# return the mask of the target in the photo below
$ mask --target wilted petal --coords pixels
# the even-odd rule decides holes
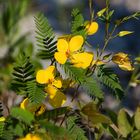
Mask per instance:
[[[57,92],[54,97],[49,99],[49,103],[54,107],[57,108],[62,106],[66,101],[66,97],[61,91],[57,90]]]
[[[134,69],[131,64],[130,62],[126,62],[128,63],[124,63],[123,65],[118,65],[122,70],[129,71],[133,71]]]
[[[52,85],[53,85],[58,88],[61,88],[62,86],[62,80],[60,78],[56,78],[53,82]]]
[[[58,89],[52,85],[50,83],[45,89],[45,90],[48,94],[50,98],[53,98],[55,96]]]

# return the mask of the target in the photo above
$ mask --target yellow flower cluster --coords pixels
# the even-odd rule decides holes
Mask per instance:
[[[84,39],[81,35],[77,35],[72,37],[66,36],[62,37],[58,39],[57,44],[57,51],[54,55],[55,58],[57,62],[61,64],[65,64],[68,59],[72,65],[76,67],[85,69],[85,68],[89,67],[93,59],[93,53],[87,52],[81,52],[82,47],[84,43]],[[98,30],[98,23],[96,22],[89,22],[89,21],[85,23],[85,30],[86,30],[88,35],[92,35],[96,33]]]
[[[81,68],[85,69],[96,62],[93,61],[94,54],[90,52],[85,52],[81,51],[82,47],[84,43],[84,39],[81,35],[77,35],[75,36],[64,36],[58,39],[57,44],[57,52],[55,52],[54,57],[58,63],[63,64],[65,64],[68,60],[74,67]],[[59,107],[63,105],[66,101],[66,95],[59,90],[62,88],[62,79],[55,77],[55,72],[56,70],[54,66],[50,66],[46,69],[42,69],[37,72],[36,77],[36,81],[41,84],[46,84],[45,90],[47,93],[49,97],[49,98],[48,102],[54,107]],[[96,33],[98,29],[98,23],[94,22],[86,22],[86,24],[85,28],[87,32],[88,35],[92,35]]]
[[[59,90],[62,86],[62,79],[55,77],[55,70],[56,72],[55,66],[50,66],[46,69],[40,70],[37,72],[36,79],[36,81],[41,84],[46,84],[45,90],[47,93],[49,97],[49,98],[48,102],[54,107],[58,107],[62,106],[65,102],[66,100],[66,96]]]
[[[82,36],[80,35],[76,35],[69,39],[70,38],[62,38],[58,39],[57,46],[57,51],[59,51],[54,54],[55,59],[61,64],[65,64],[68,59],[69,59],[72,64],[76,67],[84,68],[84,69],[88,67],[90,64],[93,58],[93,54],[86,52],[80,52],[80,48],[81,49],[84,42],[84,40]]]
[[[83,36],[79,35],[72,36],[68,35],[67,36],[63,36],[59,38],[58,37],[57,46],[57,52],[55,52],[54,57],[57,62],[61,64],[65,64],[66,62],[70,62],[74,67],[86,69],[87,68],[94,65],[100,65],[105,64],[102,60],[98,59],[99,60],[94,60],[94,54],[90,52],[84,52],[82,48],[84,44],[84,40]],[[52,65],[45,69],[42,69],[38,71],[36,77],[36,81],[41,84],[45,84],[45,90],[47,94],[49,99],[48,102],[54,107],[59,107],[63,105],[66,101],[66,97],[64,93],[60,90],[62,87],[62,79],[55,76],[56,75],[56,71],[55,66]],[[116,54],[112,57],[112,61],[117,64],[121,69],[130,71],[134,69],[133,68],[131,64],[127,54],[121,52],[121,53]],[[98,30],[98,23],[96,22],[89,22],[89,21],[85,23],[85,29],[87,33],[87,35],[91,35],[95,34]],[[104,10],[99,13],[100,14],[101,14],[106,10]]]

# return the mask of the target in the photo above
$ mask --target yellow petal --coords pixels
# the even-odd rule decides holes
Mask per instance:
[[[49,66],[45,71],[45,73],[47,77],[47,79],[51,81],[52,80],[54,80],[55,74],[55,69],[56,71],[55,66]],[[48,84],[48,81],[47,82]]]
[[[25,109],[26,109],[27,106],[29,102],[29,100],[30,99],[26,98],[20,103],[20,108]]]
[[[98,23],[96,22],[89,23],[91,22],[89,22],[86,26],[87,31],[88,35],[92,35],[96,33],[98,30]]]
[[[73,54],[71,58],[71,63],[76,67],[85,69],[86,68],[89,66],[90,66],[91,63],[93,58],[93,54],[91,53],[83,52],[85,53],[81,53]]]
[[[47,83],[48,79],[47,75],[46,74],[45,70],[40,70],[38,71],[37,72],[36,77],[36,81],[41,84],[43,84]]]
[[[66,53],[60,52],[55,52],[54,56],[55,58],[58,62],[58,63],[62,64],[66,64],[64,63],[68,60],[67,59]]]
[[[57,90],[57,92],[54,97],[49,99],[49,103],[54,107],[57,108],[62,106],[66,101],[66,97],[61,91]]]
[[[55,67],[53,66],[49,66],[47,69],[43,70],[39,70],[36,75],[36,81],[41,84],[46,84],[50,81],[48,80],[53,80],[54,79]]]
[[[62,86],[62,79],[58,78],[54,80],[52,84],[53,85],[58,88],[61,88]]]
[[[118,35],[119,35],[119,37],[125,36],[129,34],[132,34],[134,32],[130,31],[120,31]]]
[[[68,42],[64,39],[58,39],[57,46],[57,50],[60,52],[66,52],[68,49]]]
[[[54,74],[55,72],[55,66],[52,65],[48,67],[48,69],[47,67],[45,71],[48,73],[50,73]]]
[[[83,37],[81,35],[77,35],[73,37],[72,37],[69,43],[69,48],[70,52],[74,52],[81,49],[82,45],[83,45],[84,41]]]

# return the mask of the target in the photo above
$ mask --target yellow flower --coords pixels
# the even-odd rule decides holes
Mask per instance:
[[[116,54],[112,57],[112,61],[117,64],[118,64],[118,65],[121,69],[126,71],[130,71],[134,70],[134,69],[131,64],[130,60],[128,56],[129,55],[122,52],[120,52]]]
[[[46,88],[45,86],[45,91],[48,93],[49,97],[49,103],[54,107],[58,107],[62,106],[65,102],[66,101],[66,97],[62,92],[57,89],[62,87],[62,80],[59,78],[55,78],[55,67],[53,66],[49,66],[48,68],[44,70],[40,70],[37,72],[36,79],[38,83],[43,84],[47,84]]]
[[[28,98],[26,98],[21,102],[20,107],[20,108],[25,109],[31,112],[37,116],[38,116],[44,113],[46,108],[47,107],[43,104],[42,104],[38,105],[40,104],[36,105],[30,102]]]
[[[88,36],[89,35],[92,35],[96,33],[97,32],[99,27],[97,22],[90,22],[92,23],[88,22],[87,21],[86,27],[85,27],[87,31]]]
[[[57,50],[59,51],[55,53],[54,56],[57,61],[61,64],[64,64],[71,55],[75,52],[81,49],[82,46],[84,41],[83,37],[81,35],[77,35],[73,37],[69,40],[66,39],[68,38],[62,38],[58,39],[57,46]]]
[[[73,54],[71,58],[71,62],[73,65],[74,66],[79,68],[83,68],[84,69],[90,66],[91,63],[93,58],[93,54],[92,53],[84,52],[83,53],[79,53]]]
[[[47,69],[43,70],[39,70],[37,73],[36,77],[36,81],[41,84],[51,84],[58,88],[61,88],[62,87],[62,83],[60,78],[55,78],[55,66],[49,66]]]
[[[20,140],[42,140],[39,136],[35,134],[29,134],[31,133],[27,134],[24,138],[17,139]]]

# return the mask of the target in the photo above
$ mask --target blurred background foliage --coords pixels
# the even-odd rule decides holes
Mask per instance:
[[[35,28],[34,17],[37,12],[40,11],[45,14],[57,35],[67,34],[70,33],[70,28],[71,12],[73,8],[78,8],[84,15],[85,19],[89,20],[89,8],[87,0],[27,0],[0,0],[0,61],[0,89],[1,99],[9,106],[18,102],[20,100],[15,100],[15,96],[12,92],[10,85],[11,85],[11,76],[13,65],[17,58],[19,53],[23,51],[27,52],[27,55],[32,57],[33,62],[36,67],[41,67],[41,65],[34,53],[36,51],[35,32]],[[119,51],[125,52],[131,55],[131,58],[134,58],[139,55],[140,51],[139,47],[140,43],[140,38],[139,40],[140,32],[140,22],[137,20],[132,20],[121,26],[118,32],[122,30],[127,30],[134,31],[135,34],[121,38],[117,38],[109,43],[109,47],[107,48],[107,52],[121,52]],[[115,9],[114,19],[118,19],[122,17],[127,16],[135,12],[140,10],[140,0],[111,0],[111,5],[112,9]],[[130,88],[130,92],[123,102],[123,105],[132,110],[139,104],[140,99],[140,95],[139,91],[140,87]],[[100,21],[96,21],[99,22],[99,30],[97,34],[87,40],[93,45],[93,51],[99,45],[103,45],[104,35],[104,24]],[[122,81],[122,85],[127,85],[131,75],[132,74],[119,70],[119,68],[115,68],[116,73],[118,74]],[[94,8],[96,12],[105,7],[105,0],[94,0]],[[106,96],[105,100],[105,104],[111,108],[113,108],[117,104],[113,97]]]

